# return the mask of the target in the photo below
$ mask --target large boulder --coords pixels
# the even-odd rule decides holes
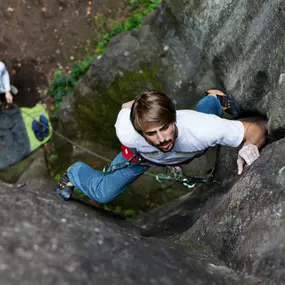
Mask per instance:
[[[132,98],[138,93],[146,89],[155,87],[163,90],[178,101],[178,107],[189,108],[197,101],[199,95],[206,89],[214,86],[222,88],[233,95],[244,110],[250,112],[256,112],[273,118],[270,122],[270,130],[273,135],[276,130],[284,128],[284,112],[281,103],[283,97],[280,90],[279,78],[284,69],[283,55],[284,45],[283,13],[285,4],[281,1],[257,1],[249,2],[229,0],[222,3],[209,0],[201,2],[186,0],[173,1],[169,0],[163,2],[156,14],[149,17],[140,30],[136,30],[119,35],[111,40],[102,57],[96,59],[84,79],[80,82],[73,95],[75,99],[74,111],[79,99],[83,106],[85,101],[94,103],[89,109],[98,111],[98,105],[108,106],[105,115],[110,115],[110,124],[113,123],[120,105],[124,101]],[[63,104],[62,111],[67,107]],[[100,115],[97,120],[102,120]]]
[[[285,284],[285,275],[283,265],[285,261],[284,248],[284,216],[285,206],[284,202],[285,178],[285,169],[283,161],[285,152],[285,141],[284,139],[267,146],[262,153],[262,159],[257,160],[252,167],[245,172],[237,182],[233,184],[227,193],[211,199],[206,203],[207,210],[204,214],[187,232],[183,233],[179,240],[182,244],[193,243],[203,245],[209,249],[213,254],[223,260],[232,268],[240,272],[247,274],[252,274],[265,280],[263,284]],[[219,165],[222,167],[226,165]]]
[[[45,153],[44,148],[39,148],[31,154],[22,160],[17,163],[12,165],[5,169],[0,170],[0,180],[5,182],[12,183],[17,183],[15,182],[21,183],[33,179],[39,179],[48,177],[48,171],[46,163]]]
[[[171,240],[179,244],[200,250],[206,254],[225,261],[228,266],[241,274],[257,277],[264,284],[285,284],[284,278],[285,274],[283,265],[285,261],[284,246],[284,218],[285,206],[284,202],[285,178],[285,169],[284,165],[285,153],[285,139],[267,145],[262,151],[260,157],[251,167],[246,167],[242,175],[238,176],[236,172],[236,153],[228,148],[221,148],[221,158],[218,163],[216,177],[221,180],[221,185],[209,190],[207,194],[197,196],[195,192],[190,193],[155,210],[134,219],[133,223],[141,228],[141,233],[145,236],[154,236]]]
[[[210,78],[215,77],[219,87],[223,87],[227,92],[233,95],[244,110],[250,112],[257,112],[273,118],[270,122],[270,128],[272,135],[279,128],[284,128],[284,110],[282,104],[278,105],[284,96],[278,94],[278,83],[280,75],[284,70],[283,56],[284,52],[284,27],[283,13],[285,6],[284,1],[254,1],[250,2],[229,0],[221,2],[212,0],[200,2],[187,0],[175,1],[164,1],[164,12],[160,13],[159,19],[155,25],[157,37],[161,39],[161,43],[169,45],[168,54],[172,54],[177,64],[181,65],[188,75],[187,80],[191,81],[197,94],[205,88],[209,88]],[[181,78],[182,85],[187,83],[186,79]],[[180,96],[194,96],[184,93]]]
[[[0,243],[1,259],[0,267],[1,275],[1,283],[6,285],[27,284],[31,285],[36,284],[46,285],[53,284],[123,284],[156,284],[169,285],[173,284],[206,285],[210,284],[231,285],[243,284],[243,278],[238,276],[235,272],[216,259],[178,245],[154,238],[145,238],[140,236],[138,231],[127,222],[112,214],[83,204],[75,201],[65,202],[60,200],[54,193],[55,182],[40,180],[35,180],[25,184],[14,185],[1,183],[0,187],[1,197],[0,206],[1,225],[1,239]]]
[[[218,87],[233,95],[245,113],[257,113],[268,117],[268,128],[272,137],[279,138],[284,136],[284,78],[283,74],[285,66],[283,59],[285,37],[283,15],[285,7],[284,1],[270,0],[247,2],[240,0],[215,1],[211,0],[200,2],[189,0],[165,0],[157,12],[147,17],[141,28],[118,35],[110,41],[103,55],[96,58],[85,76],[76,86],[73,93],[66,97],[58,114],[59,120],[59,130],[76,141],[89,141],[94,145],[99,143],[104,146],[104,154],[120,148],[114,129],[114,124],[122,103],[132,99],[139,93],[147,89],[161,89],[177,101],[177,108],[193,108],[201,95],[207,88]],[[71,147],[60,144],[59,156],[67,150],[65,168],[74,161]],[[209,169],[203,168],[201,175],[206,174]],[[140,190],[142,194],[147,196],[149,191]],[[160,198],[159,204],[164,200]],[[210,164],[208,159],[205,164]]]

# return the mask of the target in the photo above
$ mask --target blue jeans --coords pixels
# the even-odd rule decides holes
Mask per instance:
[[[99,203],[106,203],[112,200],[127,188],[132,183],[142,175],[148,168],[147,166],[138,165],[119,169],[110,174],[106,174],[101,171],[97,171],[86,164],[82,162],[77,162],[70,167],[67,174],[72,184],[90,198],[95,200]],[[222,108],[218,99],[213,96],[205,96],[197,104],[196,110],[203,113],[213,114],[221,116]],[[115,165],[127,161],[120,152],[112,162],[111,165]]]

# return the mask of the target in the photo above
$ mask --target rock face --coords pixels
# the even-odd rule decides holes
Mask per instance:
[[[283,14],[285,6],[284,2],[276,1],[255,1],[251,2],[237,1],[226,1],[222,3],[215,1],[204,1],[200,3],[193,1],[180,1],[180,5],[176,5],[173,1],[168,1],[165,15],[162,21],[163,23],[164,39],[170,39],[166,32],[173,29],[173,20],[169,20],[171,14],[175,19],[175,28],[180,39],[181,45],[188,48],[187,54],[190,60],[192,76],[188,73],[193,80],[198,92],[204,85],[204,78],[208,76],[210,71],[215,74],[219,86],[223,86],[227,92],[232,94],[246,111],[254,111],[272,117],[270,128],[272,135],[280,127],[284,127],[284,110],[281,106],[277,107],[273,102],[281,102],[278,93],[279,78],[284,69],[284,65],[282,60],[284,49],[284,37],[285,33],[283,28],[284,22]],[[174,45],[169,45],[175,52],[176,46],[176,40]],[[206,80],[207,85],[210,81]]]
[[[265,148],[262,154],[262,159],[257,161],[230,189],[226,194],[217,199],[199,220],[194,226],[182,235],[179,241],[183,243],[194,242],[202,245],[203,244],[217,256],[223,260],[232,268],[238,271],[249,275],[253,274],[260,278],[264,279],[265,284],[285,284],[285,272],[282,264],[285,262],[284,247],[284,216],[285,206],[284,202],[285,178],[284,156],[285,150],[285,140],[283,139]],[[214,201],[209,200],[208,206]]]
[[[228,149],[222,149],[223,158],[218,163],[217,176],[224,175],[225,179],[220,187],[213,188],[214,195],[197,206],[195,193],[180,198],[154,211],[136,218],[133,223],[141,226],[141,233],[146,236],[153,236],[162,237],[191,248],[196,248],[208,255],[213,256],[226,262],[228,266],[240,274],[250,276],[254,276],[262,282],[259,284],[285,284],[285,272],[283,266],[285,261],[284,246],[284,216],[285,206],[284,202],[285,174],[284,158],[285,154],[285,138],[265,147],[261,153],[261,157],[251,167],[247,167],[239,179],[235,173],[233,153]]]
[[[215,284],[228,285],[243,284],[241,278],[236,275],[234,271],[226,267],[223,263],[194,251],[156,238],[144,238],[139,235],[138,231],[128,223],[109,213],[100,211],[77,202],[62,202],[54,193],[55,183],[37,180],[23,185],[0,184],[1,198],[1,226],[1,239],[0,243],[1,259],[1,284],[9,285],[24,284],[40,284],[44,285],[53,284],[143,284],[179,284],[202,285]]]
[[[119,216],[85,205],[78,201],[63,202],[54,194],[55,182],[36,180],[23,184],[14,185],[1,183],[0,187],[1,197],[1,239],[0,243],[1,259],[1,282],[8,285],[21,284],[108,284],[210,284],[249,284],[280,285],[284,284],[284,232],[283,225],[285,206],[283,201],[285,184],[284,171],[285,139],[267,145],[261,153],[261,157],[251,166],[246,168],[242,176],[237,177],[233,158],[235,154],[228,148],[222,149],[217,171],[217,176],[224,174],[225,180],[220,187],[216,187],[214,195],[208,200],[200,198],[200,203],[195,202],[196,196],[189,194],[146,214],[131,220],[133,226]]]
[[[121,103],[131,99],[138,93],[146,89],[155,88],[161,89],[178,101],[178,108],[188,108],[193,107],[199,96],[206,89],[215,86],[223,89],[234,96],[245,112],[256,113],[267,116],[269,132],[273,138],[284,137],[284,63],[283,59],[285,34],[284,25],[285,1],[211,1],[169,0],[164,1],[159,11],[148,18],[141,29],[120,35],[111,41],[102,57],[96,59],[86,76],[78,85],[74,93],[65,99],[68,104],[63,104],[61,111],[66,121],[74,120],[85,135],[90,133],[89,139],[100,138],[101,142],[107,142],[110,147],[116,147],[115,137],[105,130],[112,130]],[[150,213],[137,218],[134,223],[141,226],[141,233],[146,236],[164,237],[189,247],[198,249],[209,256],[214,256],[241,274],[257,277],[262,280],[262,284],[284,284],[284,269],[283,219],[284,165],[284,139],[267,146],[262,153],[262,157],[238,179],[236,174],[235,153],[225,148],[221,149],[216,175],[223,181],[221,186],[205,190],[205,192],[188,194]],[[75,129],[74,135],[81,136]],[[102,117],[107,118],[102,125]],[[87,117],[91,124],[86,124]],[[206,199],[214,193],[211,199]]]
[[[1,194],[1,239],[0,244],[1,258],[0,271],[3,284],[154,284],[250,284],[279,285],[285,284],[284,224],[285,152],[285,139],[267,145],[258,160],[238,178],[236,174],[235,152],[226,148],[221,148],[216,174],[223,184],[199,193],[190,193],[132,221],[136,228],[106,212],[99,211],[77,202],[60,202],[53,192],[54,184],[43,181],[33,181],[23,187],[3,184],[0,188]],[[131,99],[137,93],[149,88],[161,88],[179,101],[178,107],[191,107],[202,91],[213,86],[222,87],[236,98],[245,111],[256,112],[269,116],[269,132],[278,138],[284,135],[284,32],[284,1],[210,1],[170,0],[164,2],[157,14],[150,17],[141,29],[118,36],[111,41],[104,55],[96,60],[73,94],[66,98],[61,110],[62,117],[61,124],[66,130],[69,122],[75,122],[71,133],[74,138],[104,144],[111,149],[116,147],[115,136],[111,132],[118,111],[122,102]]]
[[[12,183],[21,183],[33,179],[39,179],[48,177],[48,171],[45,156],[44,148],[40,148],[25,158],[21,161],[13,165],[6,169],[0,171],[0,180],[5,182]]]
[[[107,99],[113,104],[113,108],[109,108],[107,114],[112,113],[108,127],[112,127],[116,114],[122,102],[132,98],[143,90],[156,87],[161,89],[178,101],[178,107],[189,108],[197,101],[198,97],[206,89],[214,86],[222,88],[234,96],[244,110],[250,112],[257,112],[267,116],[271,119],[269,125],[272,134],[284,127],[284,112],[283,105],[278,104],[283,101],[284,95],[281,75],[284,69],[283,55],[284,49],[284,17],[285,3],[281,1],[253,1],[249,2],[229,0],[222,3],[218,1],[209,0],[201,2],[187,0],[171,1],[164,1],[158,13],[149,17],[141,29],[119,35],[110,42],[103,56],[95,61],[84,79],[78,86],[73,96],[77,103],[90,98],[94,103],[89,108],[104,116],[104,110],[98,111],[95,105],[102,105],[101,98]],[[76,102],[71,109],[75,110]],[[68,106],[63,106],[64,111]]]
[[[245,113],[257,113],[268,117],[268,128],[272,137],[279,138],[284,136],[285,119],[284,104],[284,63],[283,59],[285,34],[283,13],[285,9],[285,1],[255,1],[247,2],[240,0],[215,1],[209,0],[200,2],[189,0],[168,0],[163,2],[157,13],[149,15],[140,29],[118,35],[109,42],[104,54],[96,59],[84,78],[76,87],[73,94],[66,97],[59,113],[59,130],[75,140],[83,140],[104,145],[105,151],[119,149],[119,144],[114,131],[114,124],[122,103],[131,100],[136,95],[147,89],[159,89],[164,91],[177,101],[177,108],[193,108],[201,95],[207,88],[218,87],[233,95]],[[67,157],[73,157],[70,151]],[[69,160],[66,167],[73,161]]]

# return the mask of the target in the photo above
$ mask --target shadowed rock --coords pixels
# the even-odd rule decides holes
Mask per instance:
[[[284,216],[285,206],[284,202],[285,178],[284,166],[285,152],[285,141],[284,139],[267,146],[262,153],[262,158],[256,161],[241,177],[231,188],[226,194],[220,195],[218,199],[208,201],[208,209],[192,228],[182,235],[179,241],[184,244],[190,242],[196,242],[201,245],[204,244],[216,256],[225,261],[231,267],[242,273],[249,274],[253,274],[260,278],[264,279],[264,284],[284,284],[285,271],[283,265],[285,261],[284,246]],[[220,165],[221,169],[226,165]]]
[[[169,285],[180,284],[202,285],[215,284],[227,285],[242,284],[240,278],[222,263],[213,258],[165,241],[152,238],[147,239],[140,236],[137,230],[132,227],[129,223],[108,212],[102,211],[74,201],[68,202],[61,201],[54,193],[54,183],[46,181],[34,181],[24,185],[0,184],[1,198],[1,238],[0,242],[1,260],[0,266],[1,278],[1,284],[10,285],[22,284],[26,285],[39,284],[43,285],[54,284],[161,284]]]
[[[140,227],[142,235],[162,237],[188,247],[197,249],[209,256],[215,256],[219,259],[225,261],[228,266],[243,275],[254,276],[260,280],[262,284],[285,284],[284,266],[285,260],[284,244],[285,180],[285,138],[266,146],[261,153],[261,157],[249,167],[247,166],[240,178],[236,173],[235,159],[237,155],[228,148],[222,148],[221,154],[216,173],[222,183],[221,187],[216,187],[210,191],[204,193],[205,199],[200,194],[200,204],[194,203],[198,195],[187,195],[169,203],[158,209],[136,218],[133,223]],[[215,193],[210,199],[206,200],[208,195]],[[186,226],[190,228],[185,231]]]

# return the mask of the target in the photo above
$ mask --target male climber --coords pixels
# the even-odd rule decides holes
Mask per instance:
[[[123,104],[117,118],[115,126],[117,136],[124,147],[109,167],[120,165],[130,159],[130,153],[142,157],[149,165],[139,164],[130,167],[120,168],[109,174],[95,170],[84,163],[78,162],[72,165],[58,183],[57,193],[62,199],[67,200],[71,197],[74,187],[76,187],[90,198],[100,203],[106,203],[112,200],[122,192],[151,166],[160,165],[166,166],[187,163],[196,156],[208,148],[217,145],[224,145],[232,147],[237,147],[243,144],[238,154],[237,162],[238,174],[242,173],[244,164],[251,165],[259,156],[259,149],[264,146],[266,138],[266,131],[265,127],[257,123],[223,119],[221,117],[223,108],[234,106],[232,100],[225,94],[218,90],[211,90],[198,102],[197,111],[189,110],[176,110],[173,101],[162,92],[152,90],[137,96],[134,101]]]

